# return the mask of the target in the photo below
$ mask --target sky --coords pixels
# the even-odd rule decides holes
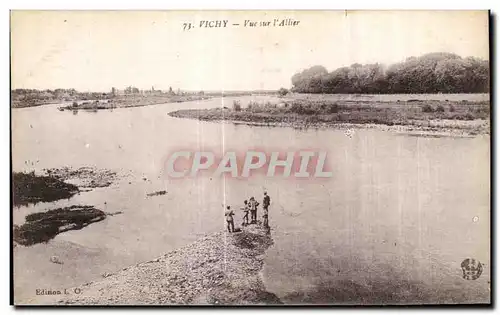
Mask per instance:
[[[388,64],[403,61],[408,57],[433,52],[453,52],[463,57],[470,56],[489,59],[488,11],[11,11],[11,72],[12,88],[32,88],[41,89],[74,88],[80,91],[110,91],[112,86],[122,89],[129,85],[144,89],[165,89],[200,91],[275,89],[291,86],[291,75],[312,65],[324,65],[329,71],[356,63],[379,63]],[[244,21],[273,21],[291,19],[300,23],[294,26],[244,27]],[[227,20],[227,27],[200,27],[200,22],[218,20]],[[195,27],[184,31],[184,23],[190,23]]]

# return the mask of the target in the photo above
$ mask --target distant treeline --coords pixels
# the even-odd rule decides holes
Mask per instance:
[[[52,90],[48,89],[44,90],[30,89],[16,89],[11,91],[11,99],[13,107],[24,107],[64,101],[85,100],[107,99],[109,93],[91,92],[79,92],[74,89],[58,89]]]
[[[393,64],[387,67],[380,64],[354,64],[349,67],[341,67],[329,73],[325,67],[317,65],[296,74],[292,77],[293,92],[304,93],[334,93],[381,94],[428,93],[484,93],[489,92],[489,61],[472,57],[462,58],[457,55],[449,53],[431,53],[418,57],[411,57],[400,63]]]
[[[184,101],[193,95],[202,96],[204,92],[181,92],[178,88],[177,93],[172,91],[172,87],[168,93],[160,90],[140,90],[132,85],[122,90],[119,90],[113,87],[110,92],[80,92],[74,89],[47,89],[43,90],[31,89],[15,89],[11,91],[11,101],[12,107],[26,107],[54,103],[81,101],[87,101],[119,99],[133,99],[132,102],[137,101],[136,98],[157,97],[163,97],[168,98],[173,101],[179,100],[179,98],[174,99],[176,95],[182,96],[186,95],[186,98],[180,98]],[[156,99],[153,103],[159,103]],[[198,96],[196,99],[200,99]]]

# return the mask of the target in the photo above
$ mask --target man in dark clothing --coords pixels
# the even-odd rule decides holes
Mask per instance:
[[[263,215],[263,221],[264,227],[269,227],[268,214],[268,209],[270,205],[270,198],[267,194],[267,192],[264,192],[263,205],[264,214]]]
[[[227,224],[227,228],[230,233],[233,232],[234,232],[234,218],[233,220],[234,213],[230,208],[230,206],[227,206],[227,210],[225,211],[225,215]]]
[[[253,222],[253,224],[257,223],[257,208],[259,204],[255,199],[254,197],[251,197],[249,203],[250,203],[251,221],[251,225]]]

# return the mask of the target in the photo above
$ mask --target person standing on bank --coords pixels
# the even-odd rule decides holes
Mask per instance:
[[[227,224],[227,228],[230,233],[234,232],[234,218],[233,220],[234,213],[231,209],[230,206],[227,206],[227,208],[225,212],[225,215]]]
[[[257,208],[259,204],[255,199],[254,197],[251,197],[249,202],[250,204],[251,219],[251,223],[249,224],[256,224],[257,222]]]
[[[267,193],[268,192],[264,192],[263,205],[263,210],[264,214],[263,215],[264,227],[269,227],[268,215],[268,211],[270,204],[270,198]]]
[[[244,207],[243,205],[242,209],[244,212],[243,222],[242,225],[244,226],[249,224],[249,218],[250,206],[247,200],[244,200]]]

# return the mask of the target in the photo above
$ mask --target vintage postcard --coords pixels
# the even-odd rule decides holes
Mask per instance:
[[[10,17],[11,77],[11,104],[13,304],[20,305],[400,305],[491,304],[490,205],[490,100],[489,11],[27,11],[13,10]]]

